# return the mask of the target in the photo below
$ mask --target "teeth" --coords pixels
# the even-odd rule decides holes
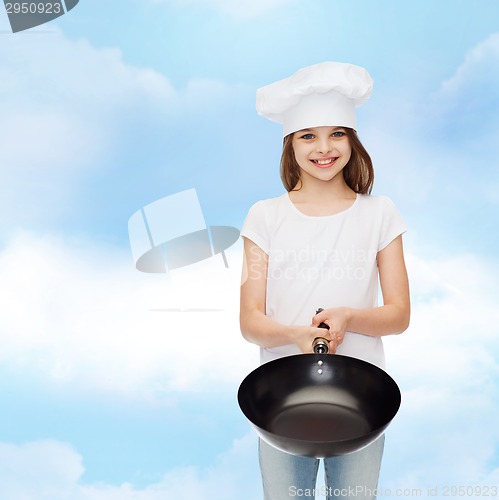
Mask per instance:
[[[332,162],[334,160],[330,159],[326,159],[328,160],[315,160],[313,161],[320,165],[326,165]]]

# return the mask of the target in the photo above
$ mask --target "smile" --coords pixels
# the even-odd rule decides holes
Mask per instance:
[[[312,161],[317,166],[322,168],[331,166],[337,159],[337,157],[330,157],[332,158],[320,159],[313,159],[309,161]]]

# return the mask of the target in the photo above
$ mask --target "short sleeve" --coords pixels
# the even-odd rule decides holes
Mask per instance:
[[[266,253],[269,254],[270,240],[266,207],[263,201],[259,201],[251,207],[246,217],[241,230],[241,236],[245,237],[252,241]]]
[[[396,238],[407,231],[407,227],[401,214],[391,199],[383,196],[380,196],[382,219],[380,229],[378,251],[380,251],[387,246]]]

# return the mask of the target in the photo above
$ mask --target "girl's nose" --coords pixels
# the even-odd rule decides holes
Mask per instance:
[[[323,140],[318,143],[317,152],[321,154],[326,154],[330,152],[332,148],[331,144],[330,144],[329,140]]]

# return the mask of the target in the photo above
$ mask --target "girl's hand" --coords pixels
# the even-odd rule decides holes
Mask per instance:
[[[313,342],[318,337],[322,337],[329,341],[329,353],[335,354],[337,345],[329,330],[315,326],[301,326],[299,327],[294,327],[294,342],[300,349],[305,354],[313,353]]]
[[[349,319],[349,310],[345,307],[337,308],[325,309],[312,317],[312,326],[317,326],[322,322],[329,326],[329,338],[331,338],[330,349],[334,348],[334,353],[337,347],[343,342]]]

